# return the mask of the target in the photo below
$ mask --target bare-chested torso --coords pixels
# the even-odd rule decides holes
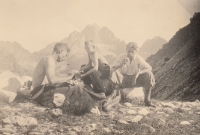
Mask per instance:
[[[100,67],[106,65],[104,64],[108,64],[107,60],[100,54],[98,52],[94,52],[96,53],[89,54],[89,58],[92,62],[94,64],[95,59],[94,55],[96,54],[96,55],[98,59],[98,66]]]
[[[42,58],[36,66],[33,73],[32,84],[33,82],[33,89],[38,86],[42,84],[46,74],[46,70],[45,69],[47,61],[47,58]]]

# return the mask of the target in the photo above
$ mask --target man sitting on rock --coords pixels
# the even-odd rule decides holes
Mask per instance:
[[[67,57],[67,55],[70,51],[68,47],[65,43],[56,43],[53,50],[52,54],[49,55],[49,56],[42,58],[36,66],[34,70],[33,75],[32,81],[33,89],[41,85],[46,75],[49,84],[52,84],[65,82],[69,81],[72,77],[72,76],[60,77],[56,76],[55,73],[56,66],[56,62],[60,62],[64,61]]]
[[[122,85],[123,88],[130,88],[139,87],[143,87],[144,91],[144,96],[145,94],[144,100],[145,106],[154,106],[151,102],[151,91],[154,85],[155,85],[155,81],[153,73],[151,71],[152,69],[150,65],[141,57],[137,55],[138,47],[136,43],[132,42],[131,42],[126,45],[126,49],[127,53],[120,56],[117,59],[114,63],[113,70],[114,71],[118,69],[123,76]],[[130,91],[123,91],[124,96],[129,94]]]
[[[95,45],[94,41],[90,40],[85,42],[85,49],[88,55],[88,61],[89,61],[87,65],[81,67],[81,72],[83,73],[81,76],[84,83],[85,84],[92,87],[92,91],[89,91],[86,89],[88,93],[94,97],[95,97],[100,100],[105,99],[107,98],[106,102],[103,106],[103,108],[106,112],[107,111],[109,110],[119,102],[120,98],[114,98],[116,94],[117,93],[113,91],[113,86],[112,82],[110,78],[110,66],[109,66],[107,61],[100,53],[95,50]]]

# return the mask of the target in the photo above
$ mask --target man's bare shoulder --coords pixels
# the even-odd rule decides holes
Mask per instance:
[[[48,56],[44,58],[47,64],[48,63],[52,63],[53,62],[54,64],[55,60],[54,57],[51,55]]]

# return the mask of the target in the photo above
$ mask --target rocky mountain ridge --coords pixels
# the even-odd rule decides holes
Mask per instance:
[[[158,49],[161,49],[165,43],[166,43],[168,42],[164,39],[158,36],[155,37],[151,39],[148,39],[143,43],[142,48],[141,46],[138,52],[138,54],[144,58],[145,59],[151,55],[156,53],[160,50]]]
[[[191,100],[200,99],[200,88],[199,90],[200,84],[200,52],[199,54],[200,48],[199,44],[200,40],[200,13],[195,13],[193,17],[188,25],[180,29],[169,41],[169,42],[164,45],[162,49],[158,51],[155,55],[150,56],[147,60],[151,65],[156,79],[156,84],[152,94],[154,98],[163,100],[168,99],[180,99]]]

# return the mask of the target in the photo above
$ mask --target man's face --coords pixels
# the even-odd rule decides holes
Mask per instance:
[[[136,54],[137,52],[138,51],[132,48],[129,48],[127,51],[127,57],[129,58],[133,58]]]
[[[85,49],[87,53],[95,52],[94,51],[94,46],[93,46],[89,44],[90,45],[85,45]]]
[[[57,62],[61,62],[65,60],[66,60],[68,54],[67,50],[63,49],[61,49],[58,54],[58,57]]]

